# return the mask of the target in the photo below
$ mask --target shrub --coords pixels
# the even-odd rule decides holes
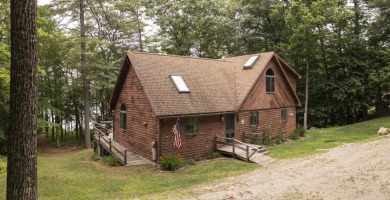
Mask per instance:
[[[296,132],[297,132],[300,137],[305,137],[306,133],[306,130],[302,127],[298,127],[293,131]]]
[[[116,157],[109,155],[111,156],[106,156],[102,157],[102,162],[108,165],[113,166],[117,166],[119,163],[118,159]]]
[[[279,144],[283,143],[287,141],[285,137],[281,135],[277,135],[279,136],[276,136],[271,139],[273,144]]]
[[[219,152],[214,151],[209,153],[208,153],[207,157],[209,158],[207,159],[214,159],[222,156],[221,155]]]
[[[193,159],[187,158],[188,159],[183,159],[181,165],[183,166],[192,165],[193,165],[197,162]]]
[[[182,162],[180,158],[176,155],[169,154],[167,155],[162,156],[159,162],[160,167],[162,170],[173,171],[174,171],[180,168]]]
[[[7,167],[6,163],[4,163],[1,159],[0,162],[0,174],[6,172]]]
[[[263,134],[263,139],[262,143],[265,145],[271,145],[272,143],[272,138],[270,136],[270,125],[271,124],[267,123],[263,125],[261,129],[261,133]]]
[[[292,132],[294,133],[291,134],[291,138],[292,140],[296,140],[299,139],[300,136],[298,131],[295,131],[298,129],[294,129],[296,130]]]

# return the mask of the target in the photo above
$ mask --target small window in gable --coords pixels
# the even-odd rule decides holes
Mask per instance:
[[[127,114],[126,105],[123,103],[122,102],[120,109],[120,128],[126,130],[127,126]]]
[[[275,78],[274,71],[272,69],[268,69],[266,72],[266,92],[269,93],[274,93],[275,91]]]
[[[170,77],[172,81],[179,93],[189,93],[190,91],[186,84],[182,78],[181,76],[170,76]]]
[[[254,65],[258,59],[259,57],[259,55],[254,56],[250,57],[246,63],[245,63],[243,67],[245,68],[243,69],[251,69]]]
[[[186,120],[185,128],[186,130],[186,135],[194,135],[198,133],[198,118],[196,117],[188,117]]]
[[[250,116],[250,121],[249,119],[250,123],[250,126],[257,126],[258,124],[258,112],[256,111],[252,111],[254,112],[249,112]]]

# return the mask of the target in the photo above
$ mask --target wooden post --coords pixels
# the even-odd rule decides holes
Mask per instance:
[[[232,141],[233,147],[232,145],[233,151],[233,157],[236,158],[235,151],[235,143],[234,136],[232,139],[233,143]]]
[[[127,165],[127,149],[125,149],[124,160],[124,164]]]
[[[98,149],[96,140],[94,140],[94,156],[97,156],[97,153]]]
[[[246,145],[246,161],[249,162],[249,147],[250,146]]]
[[[109,139],[109,143],[110,153],[112,152],[111,148],[112,150],[111,145],[112,147],[111,142],[111,138]]]

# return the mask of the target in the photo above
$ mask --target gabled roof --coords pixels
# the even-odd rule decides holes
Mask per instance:
[[[211,113],[233,112],[237,111],[257,80],[272,58],[280,60],[279,64],[281,68],[288,71],[293,74],[298,78],[300,77],[295,71],[287,66],[276,54],[272,52],[256,54],[261,56],[259,58],[251,69],[244,69],[243,66],[252,55],[248,55],[228,58],[224,59],[214,59],[198,58],[183,56],[168,55],[136,52],[128,52],[117,81],[110,104],[110,108],[114,109],[129,68],[133,68],[138,77],[149,100],[153,110],[156,116],[166,116],[200,114]],[[181,76],[191,92],[188,93],[179,93],[169,77],[173,75]],[[284,78],[291,90],[292,94],[296,100],[298,106],[301,104],[292,89],[284,73]]]

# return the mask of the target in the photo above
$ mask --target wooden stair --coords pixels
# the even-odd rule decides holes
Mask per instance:
[[[267,149],[262,146],[258,145],[244,143],[239,141],[232,138],[216,137],[216,150],[223,154],[230,155],[241,160],[243,160],[249,162],[258,163],[256,164],[264,165],[271,162],[276,160],[268,156],[265,155],[270,153]],[[226,142],[226,141],[230,141],[231,142]]]
[[[98,128],[94,127],[96,131],[94,137],[94,142],[100,146],[99,148],[103,148],[107,150],[110,154],[114,156],[125,166],[129,166],[140,165],[149,164],[146,160],[135,153],[127,150],[127,148],[126,148],[114,140],[110,138],[104,134],[104,131],[102,131]],[[95,148],[95,151],[97,151],[97,148]]]

